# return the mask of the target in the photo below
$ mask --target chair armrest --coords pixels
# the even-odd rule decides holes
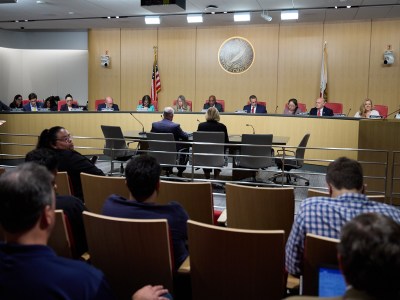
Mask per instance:
[[[190,256],[188,256],[179,268],[177,272],[180,274],[186,274],[190,273]]]

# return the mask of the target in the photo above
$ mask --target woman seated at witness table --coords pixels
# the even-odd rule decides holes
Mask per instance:
[[[142,99],[142,104],[139,104],[136,109],[138,111],[155,111],[155,107],[151,104],[151,99],[149,95],[144,95]]]
[[[219,112],[215,107],[211,107],[209,108],[208,108],[205,115],[206,121],[199,124],[198,127],[197,131],[216,132],[224,132],[225,136],[225,140],[224,143],[229,143],[229,139],[227,129],[225,125],[219,122],[220,121],[220,117]],[[205,176],[206,179],[210,179],[210,177],[211,169],[205,169],[207,168],[203,169]],[[221,171],[220,169],[214,169],[214,179],[218,179],[219,175]]]
[[[65,97],[65,99],[66,103],[61,106],[60,111],[71,111],[71,110],[79,108],[79,106],[73,103],[73,98],[71,94],[67,94]]]
[[[371,116],[380,116],[379,112],[371,108],[373,107],[372,100],[368,98],[366,98],[363,102],[360,107],[360,110],[356,113],[354,117],[357,118],[368,118]]]
[[[74,146],[72,138],[69,132],[64,127],[56,126],[49,129],[43,130],[38,141],[37,148],[47,148],[55,151],[58,157],[59,162],[58,171],[66,171],[71,179],[73,193],[77,198],[83,199],[82,187],[80,177],[81,172],[90,174],[103,176],[105,175],[102,170],[98,169],[91,160],[74,150]]]
[[[14,97],[14,99],[12,103],[10,103],[9,107],[12,109],[21,109],[21,111],[23,107],[22,104],[22,99],[23,101],[22,95],[18,94]]]
[[[184,95],[179,95],[176,101],[176,106],[175,110],[179,112],[191,112],[191,108],[190,107],[187,103]]]
[[[51,96],[45,99],[44,104],[43,108],[44,108],[51,111],[57,111],[58,108],[54,98],[54,96]]]
[[[286,115],[295,115],[303,112],[301,110],[298,106],[298,102],[297,99],[293,98],[289,100],[285,108],[283,113]]]

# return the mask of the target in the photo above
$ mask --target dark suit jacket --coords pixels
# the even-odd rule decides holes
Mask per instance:
[[[68,107],[67,104],[63,104],[60,109],[60,111],[68,111]],[[72,108],[79,108],[79,106],[75,104],[72,104]]]
[[[216,102],[215,104],[215,108],[220,112],[224,112],[222,105],[220,103]],[[211,107],[210,106],[209,103],[205,103],[203,107],[203,109],[207,109]]]
[[[101,110],[106,108],[106,104],[105,103],[101,103],[103,104],[98,105],[97,111],[103,111]],[[114,111],[119,111],[119,108],[117,104],[113,104],[112,107]]]
[[[225,143],[229,143],[229,139],[226,126],[223,124],[216,121],[209,121],[198,124],[198,128],[197,131],[216,132],[224,132],[225,134]]]
[[[10,109],[10,107],[5,104],[1,101],[0,102],[0,111],[9,111]]]
[[[31,108],[30,103],[27,103],[27,104],[23,106],[23,111],[31,111]],[[37,101],[36,103],[37,109],[43,108],[43,104],[44,103],[40,102]]]
[[[180,141],[178,140],[187,141],[188,139],[188,134],[181,129],[180,124],[176,123],[173,122],[167,119],[163,119],[163,120],[157,122],[153,122],[151,132],[158,133],[172,133],[174,136],[175,141]],[[181,145],[177,144],[177,150],[189,147],[186,145]]]
[[[263,105],[257,104],[256,109],[256,113],[267,113],[266,107]],[[243,108],[243,110],[247,111],[247,113],[251,113],[251,105],[249,104],[250,105],[245,105]]]
[[[333,115],[333,110],[330,109],[326,107],[324,107],[323,110],[322,116],[333,116],[334,114]],[[317,115],[317,107],[316,109],[315,107],[310,110],[310,115]]]

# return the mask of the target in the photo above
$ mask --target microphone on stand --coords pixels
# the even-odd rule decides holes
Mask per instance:
[[[400,110],[400,108],[392,112],[385,117],[382,118],[385,119],[386,119],[390,116],[394,114],[399,112]]]
[[[142,127],[142,131],[138,133],[140,134],[138,135],[145,135],[146,133],[144,130],[144,126],[142,122],[138,119],[135,117],[133,113],[130,113],[130,114]]]
[[[253,134],[255,134],[255,130],[253,126],[254,125],[248,124],[245,125],[248,126],[252,128],[253,132]]]
[[[274,115],[275,114],[277,114],[278,104],[275,109]]]
[[[351,111],[351,107],[346,115],[346,117],[348,117]]]

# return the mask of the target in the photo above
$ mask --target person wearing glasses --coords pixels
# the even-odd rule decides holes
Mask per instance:
[[[43,130],[39,137],[38,143],[36,149],[45,148],[51,149],[56,152],[59,162],[59,166],[58,170],[61,172],[66,170],[71,180],[73,193],[75,197],[83,199],[82,187],[80,177],[81,172],[96,175],[105,176],[102,170],[96,167],[94,163],[86,157],[74,150],[74,145],[73,140],[68,130],[60,126],[56,126],[49,129]]]
[[[18,94],[14,97],[13,103],[12,101],[9,106],[12,110],[22,110],[23,108],[22,102],[23,100],[22,95]]]
[[[73,98],[71,94],[67,94],[65,97],[65,101],[67,102],[60,107],[60,111],[71,111],[71,110],[79,108],[79,106],[77,104],[73,103]]]

